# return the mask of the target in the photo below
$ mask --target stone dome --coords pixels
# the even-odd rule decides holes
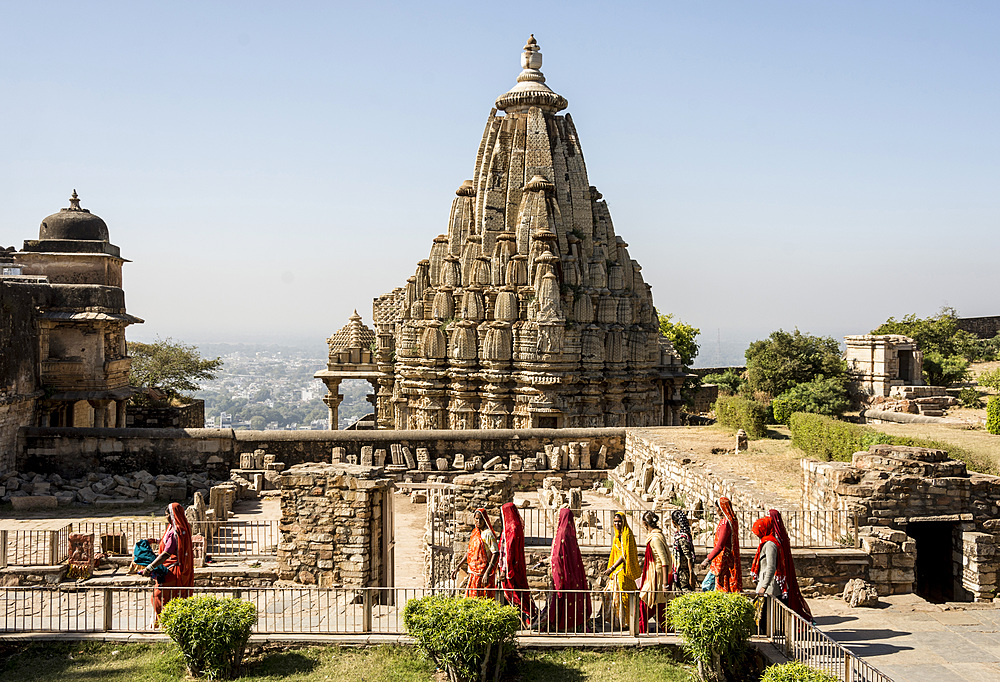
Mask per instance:
[[[105,221],[88,210],[80,207],[80,200],[75,189],[70,200],[70,207],[62,209],[58,212],[48,216],[41,222],[39,233],[39,240],[74,240],[109,241],[109,233]]]

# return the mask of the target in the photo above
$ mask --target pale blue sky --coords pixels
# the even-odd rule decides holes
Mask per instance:
[[[0,245],[19,245],[77,188],[85,206],[104,218],[129,264],[124,272],[129,310],[147,321],[129,331],[136,340],[168,335],[190,341],[317,341],[338,329],[355,307],[369,322],[372,298],[402,284],[445,227],[455,188],[471,175],[483,126],[495,98],[515,84],[521,47],[533,31],[541,46],[548,85],[568,99],[592,180],[607,200],[617,227],[653,288],[655,304],[704,330],[703,361],[710,361],[718,341],[741,346],[780,327],[836,336],[867,331],[890,315],[929,314],[948,304],[968,316],[1000,314],[1000,3],[992,2],[760,2],[536,3],[499,11],[496,3],[0,2]]]

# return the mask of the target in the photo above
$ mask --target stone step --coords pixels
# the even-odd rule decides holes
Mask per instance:
[[[148,503],[142,498],[109,498],[107,499],[97,499],[93,502],[94,506],[111,507],[115,506],[130,507],[141,507],[146,505]]]

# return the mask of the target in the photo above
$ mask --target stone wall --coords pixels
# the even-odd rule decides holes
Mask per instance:
[[[31,292],[33,288],[29,285],[7,280],[0,280],[0,367],[0,474],[16,467],[17,434],[20,427],[33,425],[35,421],[36,398],[42,396],[37,384],[38,349],[37,334],[33,320],[34,304]]]
[[[227,429],[99,429],[29,427],[22,432],[16,464],[17,470],[75,476],[104,467],[110,474],[144,470],[155,474],[197,470],[227,476],[230,469],[238,468],[240,456],[261,449],[290,466],[310,462],[330,462],[333,447],[342,447],[346,456],[357,456],[359,463],[362,447],[387,450],[394,444],[403,444],[415,453],[418,448],[426,448],[432,461],[442,456],[453,462],[455,454],[462,454],[468,459],[478,456],[485,462],[500,456],[500,463],[508,466],[512,453],[522,457],[533,456],[547,445],[588,441],[595,456],[602,446],[606,447],[608,467],[616,466],[624,455],[625,429],[559,429],[435,431],[237,431]]]
[[[165,428],[198,429],[204,428],[205,424],[204,401],[198,399],[181,406],[165,405],[138,405],[131,402],[127,404],[126,419],[126,427],[131,428]]]
[[[0,475],[16,468],[17,454],[18,432],[22,427],[32,424],[35,416],[35,401],[33,397],[13,396],[5,399],[0,397]]]
[[[975,335],[981,339],[990,339],[1000,333],[1000,316],[989,316],[987,317],[963,318],[957,319],[957,327],[962,330],[967,331]]]
[[[109,474],[122,474],[144,470],[156,475],[184,472],[204,472],[216,478],[228,478],[230,469],[238,467],[238,457],[234,454],[232,431],[227,429],[93,429],[63,428],[27,428],[22,431],[22,449],[17,462],[17,470],[42,474],[57,473],[69,479],[102,469]]]
[[[382,585],[388,574],[382,562],[384,546],[383,525],[393,486],[381,468],[355,465],[314,463],[298,465],[283,473],[280,480],[282,517],[280,523],[281,541],[278,546],[278,572],[281,579],[328,587],[344,586],[363,587]]]

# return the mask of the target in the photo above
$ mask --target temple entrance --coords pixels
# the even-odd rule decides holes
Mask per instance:
[[[932,603],[942,603],[954,600],[955,568],[953,557],[955,522],[941,521],[932,521],[922,522],[914,520],[907,527],[907,534],[915,540],[917,551],[915,574],[916,579],[915,592],[923,598]]]
[[[907,384],[914,383],[915,379],[912,376],[913,355],[911,350],[900,350],[897,355],[898,359],[898,378]]]

